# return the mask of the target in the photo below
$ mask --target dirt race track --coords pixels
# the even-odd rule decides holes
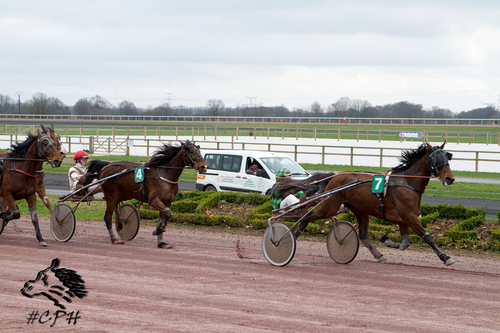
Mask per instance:
[[[52,237],[47,219],[41,219],[42,232],[49,245],[46,249],[37,245],[31,222],[24,215],[21,220],[9,223],[0,237],[0,331],[5,332],[65,331],[90,332],[351,332],[500,332],[500,260],[499,256],[467,257],[453,253],[456,264],[450,267],[444,266],[432,252],[380,248],[391,263],[379,265],[363,247],[356,259],[348,265],[338,265],[329,258],[324,243],[299,240],[297,253],[289,265],[281,268],[271,266],[262,255],[260,237],[179,227],[168,228],[166,240],[175,247],[168,250],[157,249],[152,226],[142,226],[136,238],[124,245],[111,245],[103,222],[77,222],[77,231],[68,243],[58,243]],[[84,299],[74,298],[54,324],[57,309],[53,302],[42,296],[29,298],[20,294],[25,282],[35,279],[38,272],[48,267],[54,258],[60,258],[60,267],[74,270],[83,278],[88,295]],[[28,323],[28,318],[37,311],[40,316]]]

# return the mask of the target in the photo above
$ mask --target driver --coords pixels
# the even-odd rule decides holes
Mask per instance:
[[[73,158],[76,165],[70,168],[68,174],[70,189],[71,193],[82,187],[82,183],[79,183],[80,178],[86,174],[87,170],[85,167],[88,161],[89,157],[86,151],[81,150],[76,152]]]
[[[292,190],[285,190],[286,185],[290,185],[291,180],[291,173],[289,169],[285,168],[282,168],[277,171],[276,176],[277,181],[271,190],[272,209],[277,209],[284,208],[288,206],[299,202],[300,201],[305,201],[306,197],[303,191],[300,191],[296,193]],[[298,199],[301,198],[301,200]]]
[[[73,158],[76,164],[74,167],[70,168],[68,174],[70,189],[71,192],[74,192],[79,189],[83,187],[83,183],[85,180],[85,176],[88,170],[86,167],[89,157],[86,151],[81,150],[76,152]],[[84,191],[81,191],[75,194],[73,197],[77,198],[85,196],[89,191],[91,194],[86,196],[88,200],[92,200],[94,194],[102,192],[100,185],[96,185],[88,188]],[[97,179],[94,179],[93,182],[97,182]]]

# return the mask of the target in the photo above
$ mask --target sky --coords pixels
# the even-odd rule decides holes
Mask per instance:
[[[229,107],[260,105],[307,109],[317,101],[325,108],[342,97],[365,100],[376,106],[405,101],[421,105],[426,109],[437,107],[457,112],[493,105],[497,108],[500,97],[500,0],[415,1],[335,0],[315,1],[275,0],[181,0],[177,1],[145,0],[138,1],[0,0],[0,93],[25,102],[38,92],[58,98],[71,107],[80,99],[100,95],[116,106],[126,99],[141,108],[155,107],[168,102],[173,106],[204,107],[210,99],[222,100]]]

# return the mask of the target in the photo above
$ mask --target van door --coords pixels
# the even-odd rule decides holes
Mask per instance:
[[[219,186],[221,190],[247,192],[256,192],[261,193],[263,186],[262,182],[263,178],[253,174],[247,173],[247,168],[246,157],[239,155],[223,154],[221,162],[221,169],[219,181]]]
[[[251,156],[247,156],[245,163],[245,167],[243,171],[244,175],[241,177],[246,180],[242,187],[245,192],[251,192],[264,193],[266,189],[266,184],[269,177],[268,173],[264,167],[262,162],[257,158]]]

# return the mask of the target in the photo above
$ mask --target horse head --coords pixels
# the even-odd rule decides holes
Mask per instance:
[[[40,158],[42,158],[49,162],[53,169],[61,166],[61,164],[67,153],[61,143],[61,139],[59,135],[55,133],[53,124],[48,128],[41,124],[42,132],[38,129],[37,151]]]
[[[446,143],[446,141],[440,146],[433,147],[427,142],[427,149],[429,153],[428,164],[428,169],[430,174],[436,176],[441,182],[445,186],[449,186],[454,182],[455,178],[449,166],[449,162],[452,158],[452,154],[443,150]]]
[[[38,272],[36,279],[30,280],[24,284],[24,287],[20,290],[23,295],[29,298],[43,296],[54,302],[54,305],[59,307],[64,310],[65,306],[60,303],[63,300],[67,302],[72,302],[71,298],[75,297],[82,298],[88,294],[85,288],[84,282],[78,274],[74,271],[69,269],[63,268],[58,269],[60,261],[58,258],[54,258],[50,266],[43,270]]]
[[[184,142],[180,142],[181,146],[185,153],[185,164],[190,165],[200,173],[205,173],[208,169],[208,165],[202,156],[200,150],[199,151],[200,146],[198,146],[188,140]]]

